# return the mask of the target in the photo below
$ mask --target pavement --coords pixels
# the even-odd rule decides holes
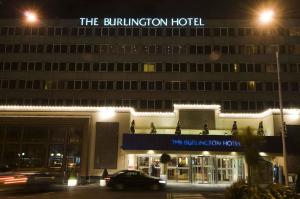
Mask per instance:
[[[120,199],[188,199],[219,199],[224,198],[223,193],[226,186],[218,185],[220,186],[210,185],[202,185],[180,184],[168,184],[166,189],[161,191],[136,190],[120,191],[113,191],[106,187],[100,187],[99,184],[90,184],[88,185],[83,185],[74,187],[60,186],[53,187],[48,190],[39,190],[41,189],[33,190],[21,190],[10,192],[0,193],[0,198],[3,199],[65,199]]]

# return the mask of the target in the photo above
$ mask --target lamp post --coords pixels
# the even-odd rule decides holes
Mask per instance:
[[[279,48],[277,47],[275,55],[276,57],[277,74],[278,88],[279,103],[280,115],[280,129],[282,141],[283,159],[283,170],[285,178],[285,185],[288,186],[288,180],[287,161],[287,155],[285,137],[285,133],[283,111],[282,95],[281,86],[280,70],[279,53]],[[274,16],[275,14],[273,10],[264,10],[266,11],[262,11],[259,15],[259,20],[260,24],[265,25],[270,25],[274,20]]]

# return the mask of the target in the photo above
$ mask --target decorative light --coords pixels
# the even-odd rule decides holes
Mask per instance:
[[[44,112],[101,112],[105,112],[111,114],[114,112],[116,113],[123,112],[130,112],[133,116],[144,117],[150,116],[157,117],[174,117],[176,116],[175,112],[178,110],[187,109],[208,109],[215,110],[219,117],[230,118],[253,118],[257,119],[265,117],[274,114],[278,114],[280,113],[279,109],[269,109],[263,112],[259,113],[220,113],[220,105],[214,105],[192,104],[174,104],[174,112],[135,112],[134,108],[128,107],[111,107],[81,106],[35,106],[31,105],[27,106],[21,105],[0,105],[0,111],[4,111],[13,112],[17,111]],[[300,117],[300,109],[293,108],[291,109],[284,109],[284,114],[289,115],[293,115],[293,117]]]

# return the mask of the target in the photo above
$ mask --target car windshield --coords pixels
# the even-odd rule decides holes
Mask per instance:
[[[123,170],[121,171],[119,171],[111,175],[114,176],[115,176],[125,173],[125,171]]]

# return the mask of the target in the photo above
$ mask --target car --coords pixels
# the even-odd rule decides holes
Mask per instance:
[[[166,181],[163,180],[158,178],[152,177],[140,171],[136,170],[123,170],[116,173],[105,178],[107,186],[115,190],[122,190],[130,188],[138,188],[154,190],[160,190],[166,187]]]
[[[55,182],[55,176],[50,173],[46,172],[35,172],[37,171],[31,172],[28,171],[24,172],[18,171],[14,171],[10,168],[6,166],[0,166],[0,191],[26,189],[26,190],[35,189],[47,189],[51,187]]]

